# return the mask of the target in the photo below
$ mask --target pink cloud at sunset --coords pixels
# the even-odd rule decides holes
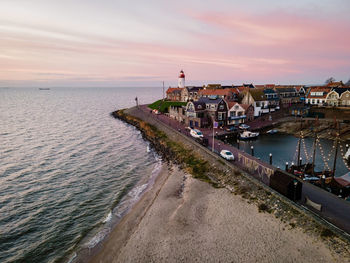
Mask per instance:
[[[212,82],[228,84],[247,82],[270,83],[299,83],[304,84],[321,83],[330,76],[346,81],[350,76],[350,20],[340,12],[335,18],[335,10],[331,8],[327,9],[316,1],[310,1],[318,12],[314,12],[310,8],[296,4],[296,9],[284,8],[279,4],[277,8],[262,6],[261,10],[256,5],[249,8],[245,5],[222,3],[222,9],[217,7],[221,2],[217,2],[214,9],[207,3],[195,8],[195,1],[186,8],[166,5],[152,0],[147,7],[141,3],[137,8],[126,2],[116,8],[111,1],[104,0],[99,5],[90,1],[85,2],[83,15],[77,14],[76,20],[71,12],[66,13],[58,13],[43,1],[26,1],[33,3],[28,10],[18,6],[18,15],[16,11],[16,4],[23,1],[10,2],[6,1],[0,5],[0,86],[22,86],[43,83],[54,86],[86,86],[98,84],[102,86],[142,86],[159,85],[163,80],[170,85],[175,85],[178,71],[184,68],[189,84],[199,85]],[[56,9],[75,7],[83,2],[54,1]],[[107,11],[107,7],[116,9]]]

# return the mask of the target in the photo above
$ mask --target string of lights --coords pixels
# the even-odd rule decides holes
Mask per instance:
[[[324,163],[324,168],[322,169],[326,170],[330,170],[329,164],[328,163],[330,159],[330,156],[333,151],[335,147],[332,147],[332,149],[329,153],[327,158],[324,152],[324,150],[321,143],[320,142],[318,138],[317,140],[317,144],[319,147],[322,159]]]
[[[309,162],[311,155],[312,154],[308,154],[305,141],[303,137],[302,140],[302,142],[304,154],[306,159],[306,162]]]
[[[343,160],[344,164],[348,170],[350,170],[350,166],[348,164],[346,159],[344,158],[345,154],[344,149],[341,143],[340,146],[341,157],[343,157],[341,159]]]
[[[294,163],[298,164],[298,159],[297,161],[298,155],[298,150],[300,142],[300,140],[298,140],[298,141],[295,152],[293,159],[292,158],[293,162],[296,162]]]

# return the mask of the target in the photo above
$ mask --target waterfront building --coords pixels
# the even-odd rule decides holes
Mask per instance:
[[[331,106],[350,106],[350,88],[333,88],[327,95],[325,101],[326,105]]]
[[[270,88],[265,88],[263,91],[268,102],[268,105],[266,105],[261,109],[262,113],[265,113],[274,112],[274,111],[279,109],[279,105],[280,101],[279,97],[277,93],[274,89]]]
[[[203,97],[198,100],[198,102],[204,103],[205,105],[206,110],[211,121],[215,120],[218,124],[220,126],[226,126],[227,124],[227,116],[228,106],[225,100],[216,96],[211,96],[213,97]]]
[[[341,81],[332,81],[328,83],[327,82],[326,86],[332,88],[343,88],[345,86],[343,82]]]
[[[259,89],[253,88],[255,89],[250,89],[243,92],[243,97],[241,101],[242,104],[246,104],[251,105],[254,107],[254,116],[257,117],[261,115],[264,111],[264,110],[268,109],[269,102],[266,97],[263,89]]]
[[[305,102],[306,104],[317,105],[323,105],[326,101],[327,94],[331,91],[331,89],[330,87],[322,86],[312,86],[314,87],[310,87],[309,91],[307,92]]]
[[[166,92],[166,99],[172,101],[182,101],[181,98],[181,94],[183,89],[181,88],[172,88],[170,86]]]
[[[340,95],[340,101],[339,106],[350,106],[350,88],[345,88],[341,89],[343,90],[341,94]]]
[[[186,117],[185,111],[186,112],[185,106],[175,105],[173,105],[168,108],[169,113],[169,117],[173,119],[179,121],[177,122],[185,123]]]
[[[193,127],[197,128],[206,127],[209,125],[209,121],[208,116],[206,109],[206,105],[204,101],[189,101],[186,106],[185,111],[185,117],[186,115],[185,121],[186,125],[193,128]]]
[[[289,85],[276,85],[275,88],[274,88],[278,95],[280,100],[280,105],[285,107],[289,107],[291,104],[300,102],[300,97],[299,93],[296,89],[295,86]]]
[[[303,102],[305,101],[305,97],[307,89],[305,86],[295,86],[296,91],[299,93],[300,101]]]
[[[237,97],[237,93],[236,95],[237,90],[233,88],[228,88],[224,89],[204,89],[199,91],[199,96],[202,98],[209,98],[214,96],[219,98],[224,99],[227,101],[235,101]]]
[[[245,112],[246,112],[245,108],[241,106],[238,102],[227,102],[228,108],[228,114],[227,121],[227,125],[237,125],[245,122],[246,121],[246,117]]]
[[[188,86],[190,87],[184,87],[186,88],[182,89],[181,96],[181,101],[187,102],[188,101],[192,101],[190,100],[196,101],[200,98],[199,92],[204,88],[202,87]]]

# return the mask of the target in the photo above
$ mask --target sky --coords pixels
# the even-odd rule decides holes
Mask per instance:
[[[179,72],[182,68],[186,75],[186,85],[203,85],[211,83],[232,84],[252,83],[259,84],[321,84],[330,77],[346,82],[350,77],[350,0],[247,0],[243,1],[231,0],[208,1],[204,0],[170,1],[150,0],[146,1],[118,0],[0,0],[0,87],[62,86],[67,87],[102,87],[161,86],[164,80],[165,86],[176,86]]]

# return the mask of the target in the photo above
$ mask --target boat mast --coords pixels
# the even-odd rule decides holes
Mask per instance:
[[[300,161],[300,150],[301,144],[302,128],[302,119],[301,117],[300,127],[300,131],[298,145],[298,155],[297,160],[296,164],[297,162],[297,167],[299,167]]]
[[[316,174],[315,173],[315,163],[316,151],[317,137],[317,133],[315,133],[315,137],[313,147],[313,153],[312,168],[312,175]]]
[[[339,140],[340,131],[339,122],[338,124],[338,131],[335,141],[335,153],[333,167],[332,173],[332,177],[336,176],[335,175],[336,167],[336,163],[338,150],[338,146]]]

